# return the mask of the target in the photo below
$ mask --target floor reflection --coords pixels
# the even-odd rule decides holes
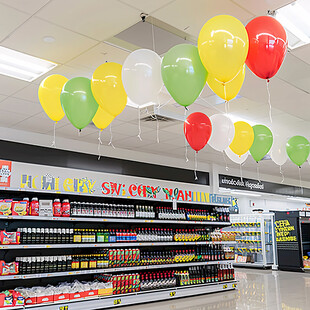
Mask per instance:
[[[123,307],[122,310],[139,310],[137,309],[151,310],[247,310],[257,309],[262,310],[266,309],[271,310],[310,310],[310,274],[304,273],[264,270],[247,269],[236,269],[236,277],[238,281],[238,290],[220,293],[189,297],[191,298],[175,299],[170,301],[146,304],[129,307]]]

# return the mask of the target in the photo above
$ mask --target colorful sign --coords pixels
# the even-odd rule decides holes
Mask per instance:
[[[5,187],[13,189],[23,189],[27,190],[76,194],[81,194],[108,197],[142,198],[167,201],[192,202],[196,202],[231,206],[231,196],[211,194],[205,191],[208,187],[204,185],[183,183],[161,180],[156,180],[138,177],[97,172],[66,168],[47,166],[13,162],[11,172],[11,184]]]
[[[12,162],[10,161],[0,160],[0,187],[8,187],[10,186],[12,166]]]

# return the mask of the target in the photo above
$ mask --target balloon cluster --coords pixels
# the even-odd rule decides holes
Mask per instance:
[[[117,115],[121,113],[125,107],[127,102],[127,96],[123,86],[121,76],[122,66],[112,62],[103,64],[97,68],[94,72],[91,80],[84,77],[76,77],[69,80],[61,75],[56,74],[49,76],[42,81],[39,87],[38,94],[40,102],[45,112],[53,121],[58,122],[66,115],[69,120],[76,128],[80,130],[86,127],[91,121],[101,130],[107,127]]]

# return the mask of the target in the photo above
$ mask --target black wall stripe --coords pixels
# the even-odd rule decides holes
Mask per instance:
[[[152,164],[138,162],[107,157],[102,156],[100,160],[98,160],[96,155],[87,154],[31,145],[0,140],[0,158],[20,162],[62,167],[88,170],[93,171],[110,173],[165,180],[197,184],[210,185],[209,177],[209,173],[207,172],[198,171],[198,180],[194,180],[194,174],[193,170],[184,169]]]

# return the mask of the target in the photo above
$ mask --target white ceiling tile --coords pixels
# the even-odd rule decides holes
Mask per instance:
[[[0,3],[2,3],[6,5],[16,9],[30,14],[34,14],[36,12],[50,1],[50,0],[5,0],[0,0]]]
[[[216,15],[223,14],[228,14],[233,16],[244,22],[248,21],[253,15],[236,4],[226,0],[217,0],[215,3],[214,0],[197,0],[193,1],[183,0],[177,0],[158,10],[153,15],[157,18],[167,23],[172,25],[180,30],[184,30],[197,38],[201,28],[208,20]]]
[[[0,102],[1,102],[8,97],[4,95],[0,95]]]
[[[35,17],[33,17],[20,27],[8,38],[3,41],[2,45],[28,54],[58,63],[64,63],[68,61],[97,44],[97,41],[91,39],[48,22]],[[46,36],[51,36],[55,38],[55,42],[51,43],[47,43],[42,40]]]
[[[156,10],[157,10],[166,5],[170,3],[176,1],[174,0],[155,0],[157,1],[151,0],[134,0],[136,1],[128,0],[120,0],[120,1],[133,7],[134,7],[142,12],[149,14]]]
[[[0,108],[0,127],[10,127],[24,120],[26,117],[25,115],[19,114],[15,112],[13,112],[2,110]]]
[[[25,22],[30,16],[30,15],[19,11],[13,8],[4,5],[0,3],[0,18],[1,22],[0,33],[0,41],[1,41],[11,34],[14,30]]]
[[[35,103],[39,103],[38,94],[38,85],[34,84],[29,84],[28,86],[19,91],[14,94],[14,97],[17,98],[29,101]]]
[[[101,41],[109,38],[136,23],[140,20],[140,11],[117,1],[103,0],[65,0],[54,0],[44,7],[37,15],[39,17],[64,27],[71,30]]]
[[[113,133],[114,132],[132,136],[138,135],[139,131],[138,121],[137,120],[137,124],[125,123],[122,124],[117,126],[113,125],[112,126]],[[141,130],[142,134],[145,132],[149,132],[154,130],[146,126],[142,126],[141,124]]]
[[[12,128],[39,133],[45,133],[50,132],[54,125],[54,122],[48,118],[48,116],[43,112],[41,113],[36,115],[28,118],[20,122],[15,124]]]
[[[266,15],[268,10],[275,10],[283,6],[295,1],[296,0],[258,0],[260,1],[254,0],[232,0],[235,4],[241,7],[250,12],[254,15]]]
[[[115,62],[121,64],[123,64],[124,61],[129,54],[130,53],[121,49],[105,43],[101,43],[88,51],[77,57],[71,61],[66,64],[68,65],[77,68],[87,69],[93,72],[97,67],[106,62]]]
[[[30,84],[28,82],[17,79],[2,75],[0,75],[0,94],[9,96],[24,88]]]
[[[128,106],[126,106],[124,110],[123,110],[121,114],[120,114],[115,118],[121,121],[127,122],[135,120],[138,120],[138,109]]]
[[[40,104],[38,103],[34,103],[29,101],[16,98],[12,97],[8,97],[8,98],[0,102],[0,110],[3,110],[16,113],[21,114],[28,116],[32,116],[36,114],[41,113],[43,110]]]
[[[308,44],[299,48],[295,49],[293,51],[289,52],[294,55],[303,61],[310,65],[310,45]]]

